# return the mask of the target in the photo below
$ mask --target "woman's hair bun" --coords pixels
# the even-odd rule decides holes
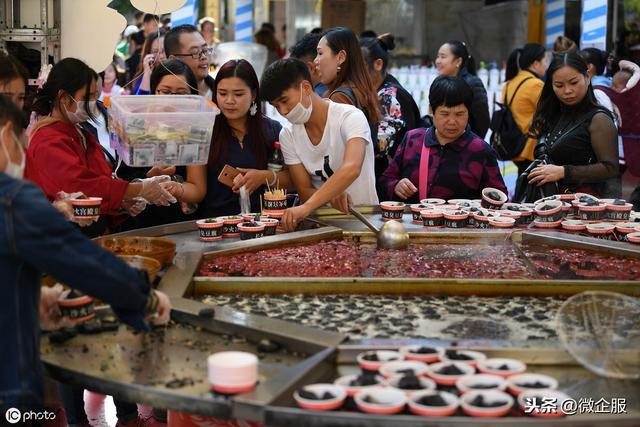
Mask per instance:
[[[381,45],[386,51],[390,51],[394,49],[395,47],[395,38],[393,34],[389,33],[386,33],[381,35],[377,38]]]

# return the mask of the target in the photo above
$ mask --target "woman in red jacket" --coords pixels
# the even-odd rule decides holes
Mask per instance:
[[[100,145],[92,134],[82,130],[78,125],[96,115],[96,102],[100,93],[97,83],[97,74],[81,60],[67,57],[53,67],[45,84],[35,97],[34,110],[42,117],[32,129],[27,155],[25,176],[40,186],[50,200],[54,200],[58,192],[63,191],[67,193],[82,192],[87,197],[102,197],[101,219],[96,226],[90,227],[86,234],[95,236],[104,233],[118,214],[125,213],[136,215],[141,212],[148,203],[166,206],[177,201],[160,184],[171,179],[167,176],[144,179],[140,182],[133,183],[113,178],[110,165],[106,161]]]

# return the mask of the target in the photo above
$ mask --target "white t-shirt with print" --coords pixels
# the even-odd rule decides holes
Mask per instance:
[[[343,165],[346,143],[353,138],[361,138],[366,141],[365,156],[360,175],[347,189],[347,193],[351,196],[354,205],[378,205],[378,200],[375,183],[374,154],[369,125],[362,111],[353,106],[328,101],[329,105],[327,120],[321,141],[316,147],[312,144],[305,129],[304,125],[292,125],[290,129],[283,128],[280,133],[280,143],[286,165],[303,164],[310,176],[313,185],[316,189],[320,188],[329,177]]]

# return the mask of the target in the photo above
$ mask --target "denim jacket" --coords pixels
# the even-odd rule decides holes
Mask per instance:
[[[59,281],[112,305],[115,312],[122,320],[137,329],[148,329],[144,317],[150,287],[146,273],[130,267],[111,253],[107,252],[81,234],[77,227],[69,223],[50,203],[39,188],[27,181],[14,179],[0,171],[0,414],[10,407],[34,410],[42,403],[42,368],[39,356],[40,327],[39,320],[40,281],[43,272],[50,274]]]

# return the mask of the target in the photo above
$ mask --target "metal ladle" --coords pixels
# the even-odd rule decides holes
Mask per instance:
[[[401,223],[397,221],[388,221],[379,229],[375,226],[357,210],[350,206],[349,209],[351,214],[352,214],[376,234],[377,242],[377,247],[381,249],[405,249],[409,244],[409,234]]]

